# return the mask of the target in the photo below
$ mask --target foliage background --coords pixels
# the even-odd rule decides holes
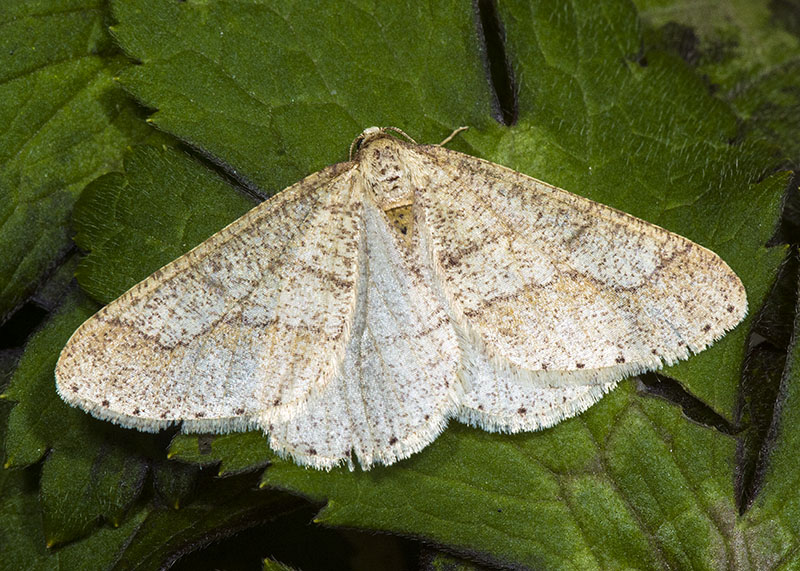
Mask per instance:
[[[546,568],[796,568],[799,543],[797,335],[796,183],[788,171],[800,162],[800,5],[795,1],[549,0],[497,4],[503,35],[498,45],[477,13],[490,2],[337,3],[139,0],[39,0],[5,2],[0,9],[0,302],[2,342],[4,469],[0,474],[0,568],[126,569],[260,567],[264,557],[303,568],[411,568],[449,565]],[[751,318],[711,349],[657,376],[629,380],[585,414],[539,434],[494,435],[453,423],[433,445],[401,464],[366,472],[310,472],[273,457],[259,433],[219,436],[143,435],[100,422],[64,405],[53,391],[53,366],[68,336],[97,308],[268,196],[322,166],[345,159],[351,139],[369,125],[398,125],[422,142],[438,141],[462,123],[472,127],[450,145],[651,220],[717,251],[741,276],[748,290]]]

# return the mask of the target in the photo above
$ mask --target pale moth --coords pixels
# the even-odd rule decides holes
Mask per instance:
[[[259,428],[268,435],[270,447],[301,465],[324,469],[357,461],[365,469],[403,459],[431,444],[451,418],[490,431],[511,432],[541,430],[586,410],[624,377],[659,368],[703,350],[742,320],[746,312],[746,292],[736,274],[714,253],[682,237],[617,210],[567,192],[504,167],[436,145],[422,145],[398,139],[385,128],[370,127],[357,137],[348,162],[332,165],[285,189],[129,290],[83,324],[64,347],[56,368],[57,389],[63,400],[100,418],[143,431],[156,431],[180,422],[184,432],[224,433]]]

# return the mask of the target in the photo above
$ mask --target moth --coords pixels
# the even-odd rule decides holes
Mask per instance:
[[[744,287],[734,272],[713,252],[655,225],[493,163],[435,145],[421,145],[395,137],[393,128],[370,127],[357,136],[349,161],[326,167],[275,195],[176,260],[152,274],[84,323],[64,347],[56,368],[57,391],[65,401],[97,417],[143,431],[156,431],[180,422],[183,432],[223,433],[261,428],[275,451],[313,468],[389,465],[427,447],[452,419],[491,431],[511,432],[541,430],[586,410],[625,377],[674,363],[704,349],[744,319],[747,305]]]

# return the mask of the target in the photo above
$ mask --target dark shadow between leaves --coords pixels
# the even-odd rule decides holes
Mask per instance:
[[[792,246],[782,264],[765,303],[754,319],[748,352],[744,362],[739,400],[733,421],[743,429],[737,448],[735,483],[736,502],[740,513],[744,513],[753,502],[762,486],[779,425],[781,405],[785,397],[784,377],[788,350],[793,339],[797,297],[797,286],[800,266],[797,248]]]
[[[699,424],[712,428],[727,435],[735,435],[737,431],[734,425],[715,411],[704,402],[685,390],[681,384],[673,379],[655,372],[639,375],[640,390],[646,394],[659,397],[680,407],[687,418]]]
[[[499,16],[495,0],[474,0],[473,6],[475,12],[476,26],[484,62],[484,66],[493,96],[491,103],[494,117],[497,121],[506,126],[512,126],[518,121],[518,107],[517,87],[513,71],[507,57],[505,30]]]

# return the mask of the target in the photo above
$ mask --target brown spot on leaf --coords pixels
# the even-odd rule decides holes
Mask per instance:
[[[389,440],[389,444],[392,445],[396,444],[398,441],[398,439],[394,436],[392,436]]]
[[[620,355],[614,360],[618,363],[621,364],[626,362],[625,358],[624,357]]]

